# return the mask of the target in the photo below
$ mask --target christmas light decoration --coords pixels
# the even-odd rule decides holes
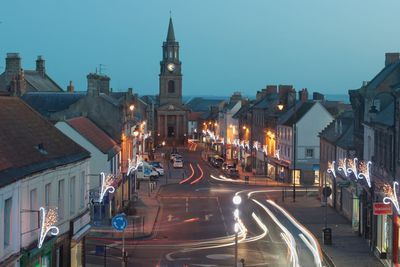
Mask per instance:
[[[349,159],[347,162],[347,166],[350,166],[347,169],[347,173],[349,174],[353,173],[356,179],[358,179],[358,170],[357,172],[358,159],[356,158],[352,159],[354,160]]]
[[[102,179],[100,195],[99,200],[99,202],[102,202],[105,194],[108,190],[110,194],[115,192],[115,188],[112,186],[113,180],[113,175],[109,174],[106,176],[102,171],[100,174]]]
[[[333,162],[328,162],[328,167],[327,172],[332,174],[334,177],[335,178],[336,178],[335,165],[335,161],[331,161]]]
[[[346,178],[348,174],[346,167],[347,160],[345,157],[344,160],[342,159],[339,160],[337,169],[340,171],[342,171]]]
[[[263,147],[263,152],[264,152],[267,157],[268,155],[268,147],[269,146],[265,145]]]
[[[362,161],[359,166],[360,171],[358,175],[357,176],[358,179],[365,179],[369,187],[371,187],[370,170],[370,165],[372,165],[372,163],[373,162],[369,161],[366,163],[363,161]]]
[[[280,159],[280,149],[277,149],[275,152],[275,159],[276,157],[279,161]]]
[[[48,208],[47,212],[44,207],[40,207],[39,210],[41,214],[40,219],[41,217],[40,224],[40,228],[38,244],[38,248],[40,249],[48,232],[50,232],[50,234],[55,236],[59,234],[59,228],[54,225],[58,222],[58,217],[57,208]]]
[[[383,198],[383,203],[388,204],[392,203],[396,209],[397,213],[400,214],[400,210],[397,193],[398,189],[397,189],[399,184],[395,181],[394,183],[393,181],[393,189],[390,185],[386,184],[384,185],[383,190],[386,196],[386,197]]]
[[[137,155],[136,162],[135,162],[132,160],[128,159],[128,167],[129,165],[128,169],[127,174],[129,176],[131,172],[132,172],[136,171],[138,167],[143,165],[143,161],[141,157]]]

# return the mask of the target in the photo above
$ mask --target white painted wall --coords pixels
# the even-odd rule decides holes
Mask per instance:
[[[296,151],[296,158],[298,161],[314,163],[319,165],[320,149],[320,143],[319,134],[329,123],[333,121],[333,116],[317,101],[310,110],[297,122],[296,143],[297,148]],[[307,158],[305,155],[307,149],[314,149],[313,158]]]
[[[19,220],[20,222],[19,201],[19,190],[20,182],[18,181],[4,187],[0,188],[0,262],[6,259],[13,254],[19,253],[20,249],[20,227]],[[5,211],[4,209],[5,201],[11,197],[12,201],[11,216],[11,229],[10,244],[5,247],[4,242],[4,227]]]
[[[102,152],[78,132],[65,122],[58,122],[55,126],[72,140],[80,145],[84,148],[91,153],[90,164],[90,169],[91,173],[90,180],[90,189],[99,188],[100,184],[100,179],[93,175],[99,174],[102,172],[107,173],[111,173],[111,164],[114,164],[114,169],[116,169],[115,166],[117,166],[117,154],[113,159],[108,160],[108,155]]]
[[[19,190],[20,198],[20,206],[18,210],[38,210],[41,206],[45,207],[45,189],[47,184],[50,184],[50,190],[49,207],[57,207],[60,213],[63,209],[63,214],[59,219],[57,226],[59,227],[61,235],[69,231],[70,221],[86,210],[89,202],[89,178],[87,175],[89,172],[89,159],[49,170],[27,177],[20,181],[20,186]],[[37,244],[38,236],[37,213],[32,213],[22,212],[20,221],[22,234],[20,238],[22,247],[26,247],[33,243]],[[37,200],[35,204],[31,206],[30,196],[32,190],[36,190]],[[64,180],[64,190],[61,192],[63,201],[59,202],[59,181]],[[71,177],[75,177],[75,185],[73,189],[74,192],[70,191]],[[74,207],[69,206],[72,202],[76,203]],[[70,201],[74,198],[73,202]]]

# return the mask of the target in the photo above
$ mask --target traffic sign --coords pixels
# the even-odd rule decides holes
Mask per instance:
[[[128,224],[128,222],[126,218],[125,214],[118,214],[112,218],[112,226],[118,231],[124,231]]]

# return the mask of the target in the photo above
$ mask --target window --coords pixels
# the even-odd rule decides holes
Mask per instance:
[[[51,183],[49,183],[45,185],[45,206],[48,207],[50,206],[51,190]]]
[[[62,219],[64,215],[64,180],[60,180],[58,184],[58,215],[60,219]]]
[[[169,51],[169,58],[172,58],[173,56],[173,52],[171,51]]]
[[[30,210],[38,210],[37,195],[37,191],[36,189],[32,189],[30,192]],[[32,214],[31,212],[30,223],[30,229],[35,229],[38,227],[37,223],[39,214],[35,212],[33,212]],[[37,233],[34,231],[32,231],[30,235],[35,236]]]
[[[174,93],[175,91],[175,84],[173,80],[169,80],[171,81],[168,81],[168,93]]]
[[[10,245],[11,239],[11,225],[12,219],[11,221],[12,211],[12,198],[9,198],[5,200],[4,205],[4,247],[6,247]]]
[[[75,210],[75,197],[76,199],[75,190],[75,177],[71,177],[70,182],[69,198],[70,213],[71,215],[74,214]]]
[[[308,158],[313,158],[314,156],[314,149],[306,149],[305,153],[305,157]]]
[[[81,176],[80,183],[79,188],[80,186],[80,208],[83,208],[85,203],[84,204],[86,188],[85,183],[85,171],[82,171]]]

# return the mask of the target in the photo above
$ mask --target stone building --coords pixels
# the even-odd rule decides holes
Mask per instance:
[[[52,79],[48,76],[46,72],[45,61],[42,56],[38,56],[36,62],[36,70],[25,70],[22,68],[21,59],[18,53],[7,53],[6,62],[5,72],[0,75],[0,94],[7,95],[20,96],[28,92],[44,91],[49,92],[63,92],[62,88]]]
[[[163,45],[162,61],[160,63],[159,88],[159,105],[156,109],[157,125],[157,142],[160,143],[165,140],[167,144],[175,146],[184,144],[187,137],[187,133],[188,123],[187,118],[189,110],[182,102],[182,75],[181,62],[179,58],[179,44],[175,39],[173,24],[170,17],[167,38]]]

